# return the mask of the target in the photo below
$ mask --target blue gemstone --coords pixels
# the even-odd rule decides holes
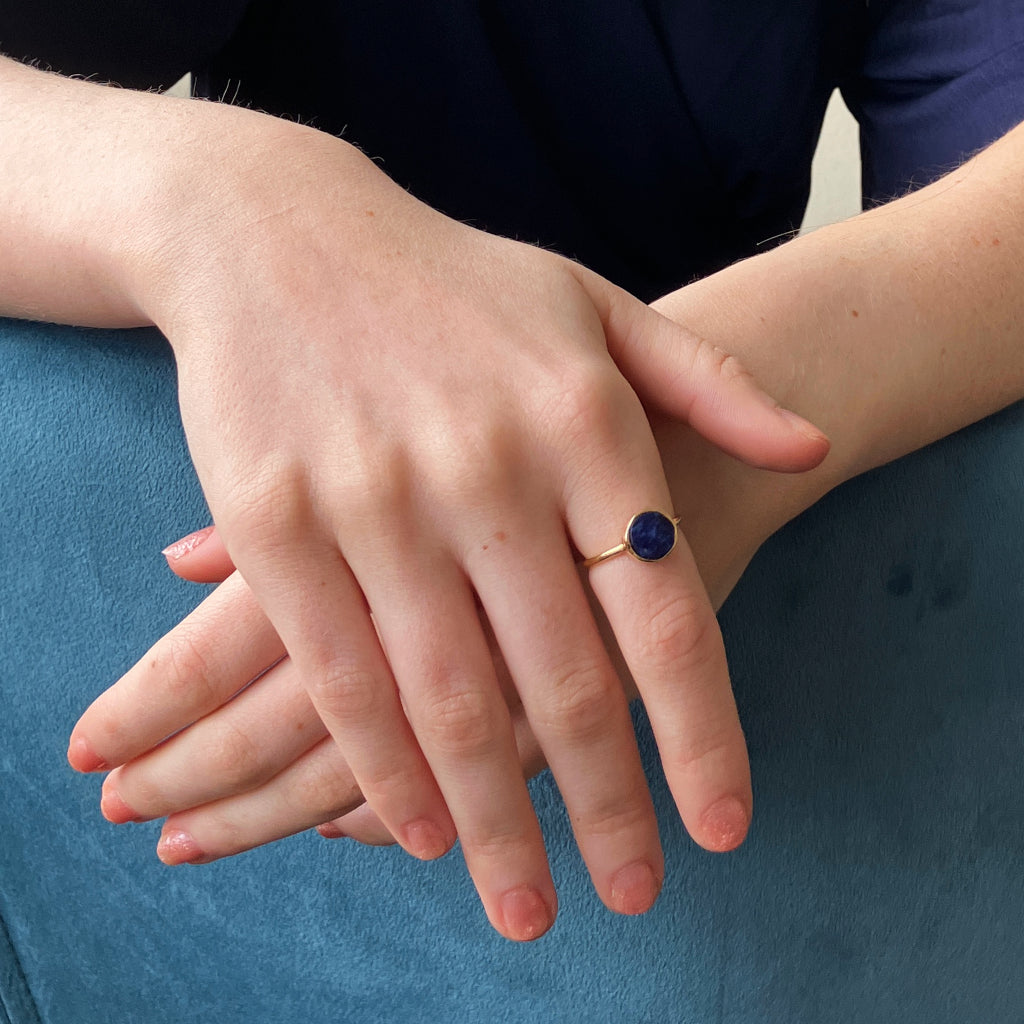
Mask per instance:
[[[634,517],[629,526],[626,539],[630,549],[639,559],[646,561],[656,561],[662,559],[671,552],[675,545],[677,533],[675,523],[659,511],[645,511]]]

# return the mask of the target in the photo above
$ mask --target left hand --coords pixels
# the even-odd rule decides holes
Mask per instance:
[[[208,668],[201,685],[180,698],[154,697],[151,687],[131,685],[141,677],[131,674],[105,695],[108,713],[132,715],[135,742],[151,748],[111,772],[104,783],[102,811],[114,823],[168,817],[157,852],[167,864],[210,862],[339,818],[324,834],[336,838],[340,827],[346,836],[377,846],[397,842],[363,798],[342,753],[314,709],[281,642],[234,567],[215,527],[210,527],[173,545],[167,558],[172,569],[185,580],[222,584],[177,630],[218,637],[230,649],[236,636],[251,656],[243,663],[214,662],[217,648],[203,646],[202,657]],[[524,773],[528,779],[547,766],[492,635],[487,631],[496,671],[510,709]],[[271,662],[272,666],[246,687],[257,665]]]

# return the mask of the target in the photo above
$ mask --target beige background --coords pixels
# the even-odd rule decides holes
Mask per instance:
[[[830,102],[812,169],[812,193],[804,221],[804,231],[853,216],[860,210],[860,167],[858,129],[855,121],[836,91]]]

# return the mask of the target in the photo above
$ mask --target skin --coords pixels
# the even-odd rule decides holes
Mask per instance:
[[[661,311],[717,345],[728,341],[773,391],[823,424],[833,439],[832,451],[820,468],[788,477],[751,468],[729,457],[664,410],[672,389],[652,385],[643,393],[674,499],[712,603],[720,605],[759,546],[771,533],[842,481],[917,448],[1024,397],[1024,174],[1024,127],[934,185],[870,213],[795,241],[677,292],[657,303]],[[118,736],[126,762],[110,774],[104,787],[106,809],[114,794],[138,817],[167,817],[160,854],[171,862],[216,859],[325,821],[324,835],[346,834],[370,844],[393,841],[386,824],[360,800],[353,774],[305,695],[292,664],[284,660],[235,699],[229,699],[282,648],[239,575],[233,575],[181,629],[196,644],[216,652],[223,665],[208,662],[202,688],[170,671],[153,675],[145,660],[95,703],[73,735],[98,737],[103,723],[131,722]],[[188,578],[215,580],[232,573],[232,562],[216,530],[168,553],[173,570]],[[524,774],[541,769],[545,755],[513,690],[506,687]],[[603,633],[627,694],[637,692],[606,624]],[[243,650],[269,645],[243,664]],[[162,746],[156,740],[196,722]],[[181,708],[182,693],[194,700],[190,711]],[[658,356],[638,348],[639,361]],[[491,647],[500,674],[501,652]]]
[[[0,247],[20,257],[0,266],[0,313],[104,326],[156,324],[175,350],[182,417],[195,467],[231,559],[275,637],[252,647],[237,633],[218,662],[202,614],[148,654],[128,681],[195,716],[227,672],[259,670],[286,649],[290,658],[272,677],[291,672],[351,769],[351,782],[391,834],[415,857],[437,857],[458,838],[491,923],[509,938],[534,938],[552,924],[556,899],[539,829],[520,770],[512,717],[477,606],[487,618],[519,703],[559,784],[596,890],[614,911],[636,913],[654,902],[663,870],[657,829],[621,686],[575,568],[575,553],[607,550],[641,508],[673,509],[671,495],[639,390],[660,391],[660,406],[723,449],[758,466],[796,472],[819,464],[829,442],[803,419],[778,408],[736,360],[569,260],[450,221],[401,190],[353,146],[308,128],[236,108],[109,89],[0,61]],[[749,768],[712,606],[684,539],[670,558],[651,566],[620,557],[591,575],[594,593],[650,712],[682,818],[697,841],[715,850],[739,843],[750,819]],[[78,768],[119,763],[137,751],[138,733],[100,703],[73,737],[71,759]]]

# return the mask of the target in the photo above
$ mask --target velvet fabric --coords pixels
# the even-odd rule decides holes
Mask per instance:
[[[103,332],[4,321],[0,323],[0,578],[3,654],[0,670],[0,1020],[7,1024],[170,1024],[181,1020],[345,1022],[637,1022],[695,1024],[1017,1022],[1023,1007],[1024,791],[1020,783],[1024,647],[1024,407],[1018,407],[840,489],[768,542],[727,604],[721,617],[755,776],[756,819],[746,846],[729,856],[701,852],[678,823],[643,713],[636,720],[668,857],[665,889],[654,910],[639,919],[615,917],[593,895],[550,776],[532,783],[562,903],[553,931],[533,945],[515,945],[497,937],[485,920],[457,849],[436,864],[307,834],[214,865],[168,869],[154,855],[158,824],[111,827],[98,815],[99,779],[74,775],[64,762],[67,733],[84,706],[199,600],[204,590],[170,575],[159,549],[206,518],[177,417],[172,355],[155,331]]]

